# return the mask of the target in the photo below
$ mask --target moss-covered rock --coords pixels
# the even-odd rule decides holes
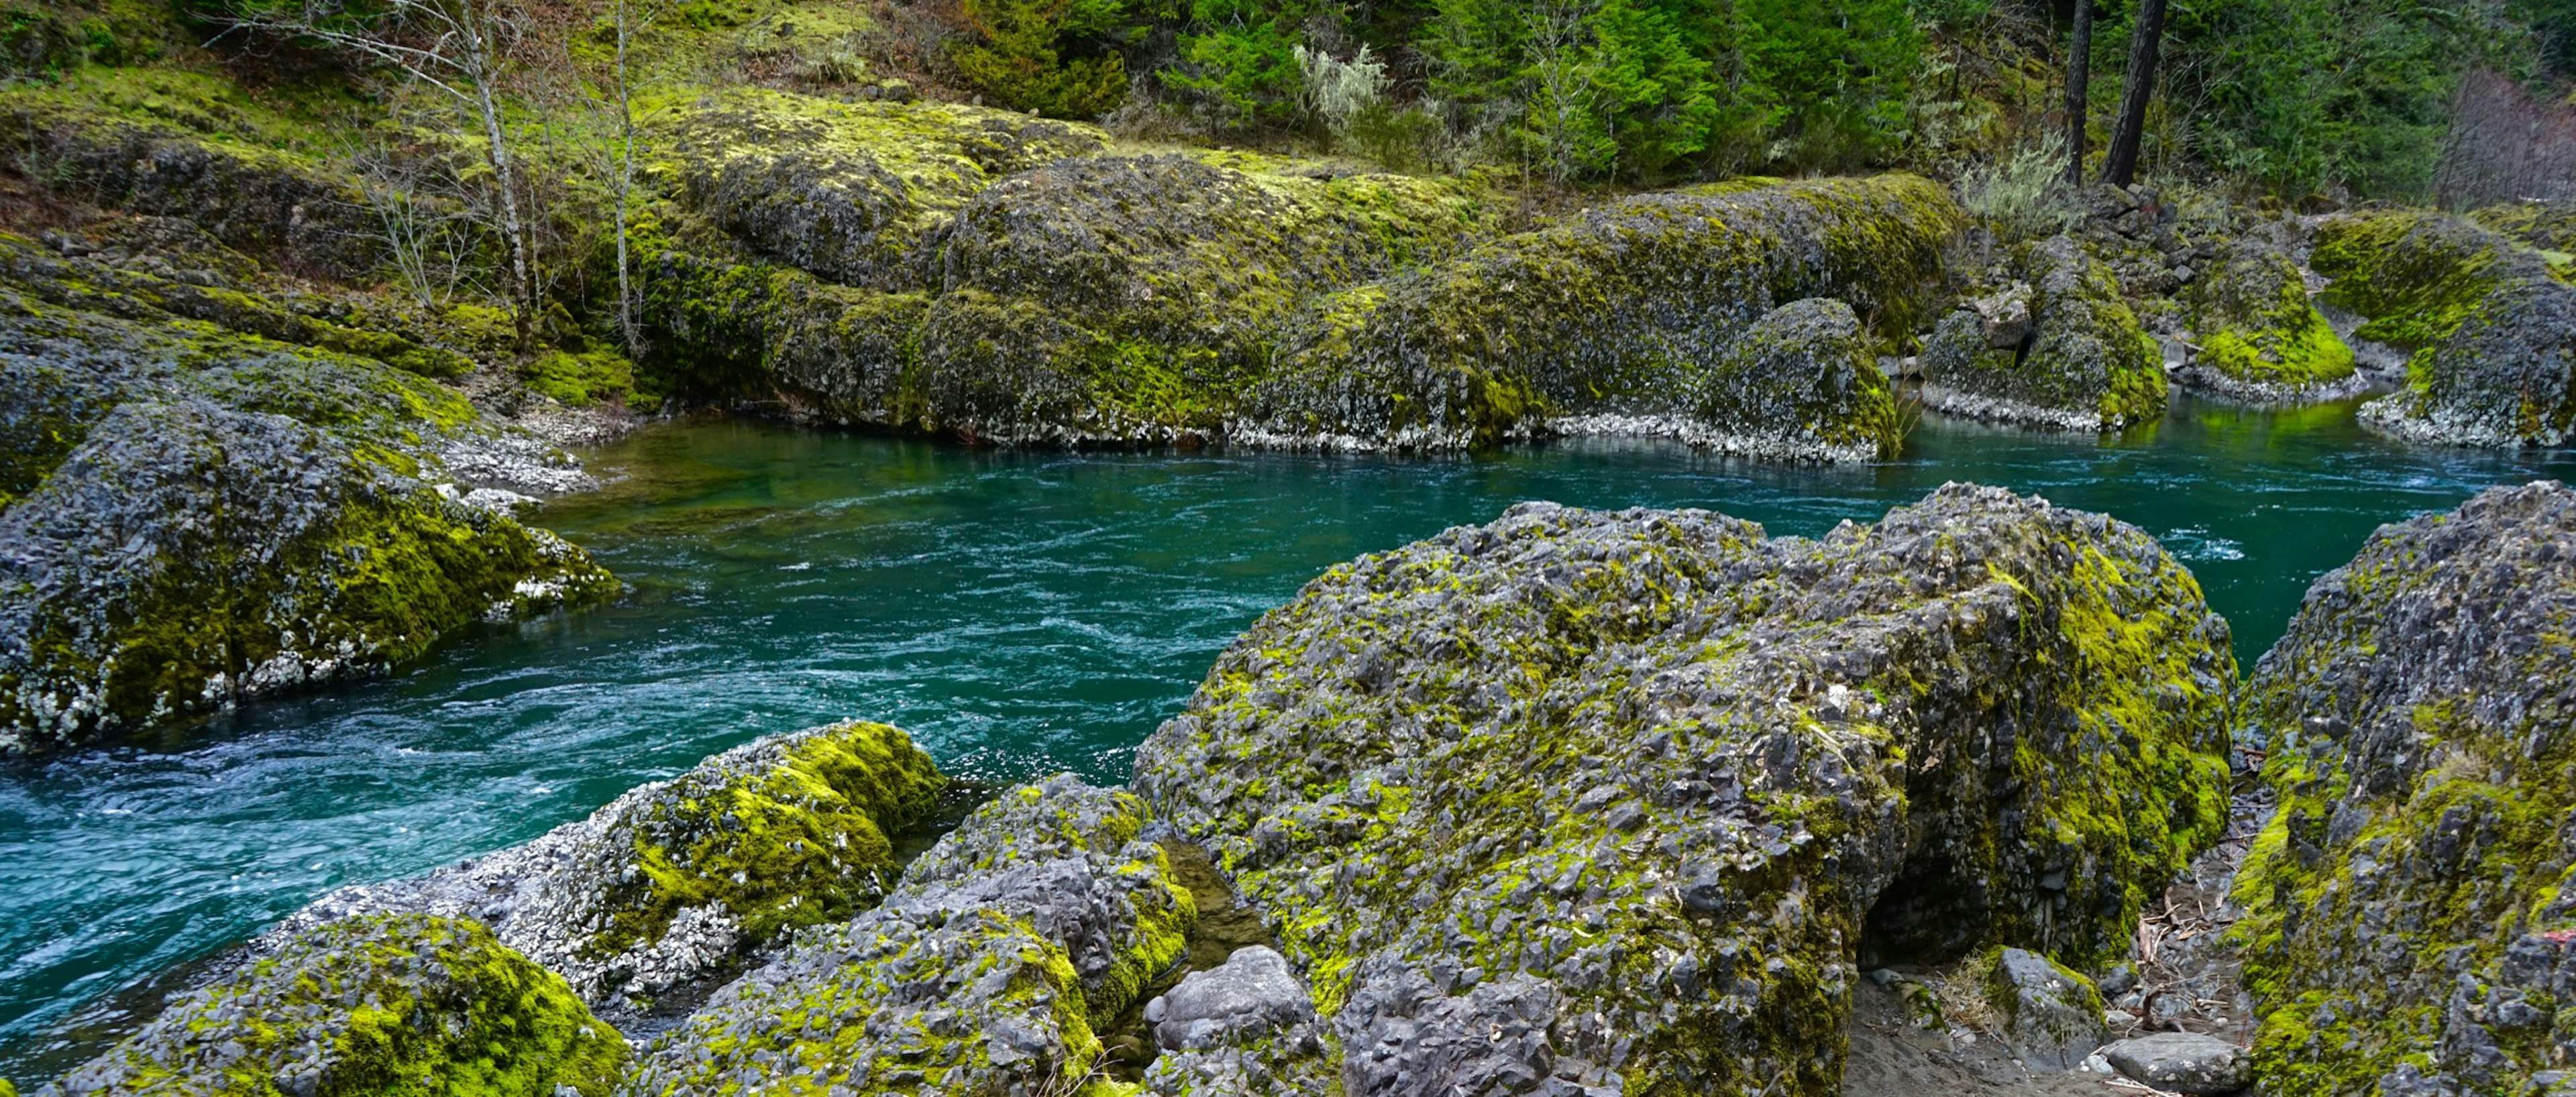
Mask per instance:
[[[2272,404],[2312,402],[2352,395],[2367,383],[2355,370],[2354,354],[2312,304],[2304,275],[2284,252],[2258,237],[2239,237],[2216,249],[2207,267],[2187,288],[2188,320],[2198,342],[2187,364],[2176,371],[2175,379],[2186,386],[2235,399]]]
[[[726,974],[798,928],[841,921],[874,905],[898,875],[891,839],[928,820],[946,780],[902,730],[878,723],[852,722],[757,740],[712,757],[678,778],[635,788],[582,821],[564,825],[527,844],[398,882],[345,888],[324,897],[270,932],[272,938],[352,915],[399,912],[470,918],[489,925],[500,940],[558,973],[592,1006],[613,1017],[649,1011],[661,997]]]
[[[271,341],[157,313],[135,319],[47,303],[20,270],[0,292],[0,490],[0,753],[51,748],[100,732],[137,728],[387,667],[423,653],[438,639],[485,617],[507,618],[612,591],[616,584],[580,550],[521,522],[478,488],[521,484],[459,483],[461,467],[514,476],[517,441],[450,389],[377,360]]]
[[[957,210],[997,178],[1103,147],[1106,136],[1090,126],[1042,120],[1014,112],[932,103],[844,102],[756,89],[740,89],[710,96],[673,113],[656,136],[665,160],[657,168],[690,206],[764,256],[843,283],[886,289],[920,288],[935,251],[925,246],[954,220]]]
[[[2545,259],[2562,272],[2562,278],[2576,280],[2576,200],[2563,199],[2555,202],[2527,201],[2501,204],[2480,209],[2468,215],[2473,222],[2542,252]]]
[[[2010,265],[2027,288],[2028,336],[2008,346],[1997,346],[1987,337],[1992,325],[1972,309],[1955,310],[1940,320],[1922,353],[1926,404],[1944,412],[2052,429],[2108,432],[2161,417],[2167,400],[2167,383],[2158,346],[2143,330],[2107,266],[2090,256],[2072,237],[2060,236],[2018,249]]]
[[[40,1093],[50,1097],[126,1094],[352,1097],[606,1097],[616,1085],[628,1048],[616,1030],[594,1018],[561,979],[497,942],[487,930],[471,921],[411,915],[353,918],[310,928],[179,996],[150,1024]]]
[[[2260,1014],[2255,1065],[2262,1091],[2287,1097],[2547,1092],[2576,1050],[2576,892],[2568,888],[2576,857],[2576,601],[2576,491],[2546,482],[2488,491],[2455,511],[2381,528],[2352,563],[2317,580],[2289,631],[2259,664],[2248,695],[2248,720],[2271,738],[2264,775],[2280,807],[2254,843],[2235,884],[2247,980]]]
[[[2412,350],[2403,389],[2363,407],[2362,422],[2396,436],[2430,442],[2487,446],[2562,445],[2576,435],[2576,286],[2563,281],[2546,255],[2465,220],[2440,214],[2397,212],[2340,217],[2321,226],[2311,265],[2332,279],[2325,298],[2368,319],[2356,335]]]
[[[1670,413],[1691,393],[1687,378],[1718,360],[1730,342],[1778,304],[1819,295],[1846,301],[1883,339],[1904,340],[1939,290],[1943,248],[1963,217],[1942,187],[1918,177],[1894,175],[1873,178],[1805,181],[1720,194],[1668,193],[1633,197],[1473,249],[1454,260],[1341,292],[1323,301],[1282,346],[1276,372],[1251,390],[1236,436],[1342,448],[1465,449],[1541,432],[1552,415]]]
[[[136,72],[55,87],[24,85],[0,91],[0,149],[32,180],[69,196],[110,208],[187,219],[228,245],[306,272],[344,277],[368,277],[377,265],[376,230],[359,187],[347,175],[300,151],[259,140],[261,126],[233,117],[244,109],[238,87],[184,73]]]
[[[903,883],[881,906],[842,925],[800,937],[779,958],[725,987],[690,1019],[651,1045],[622,1094],[667,1097],[718,1091],[746,1095],[819,1093],[1114,1093],[1094,1075],[1104,1048],[1095,1031],[1133,1002],[1146,980],[1180,958],[1195,910],[1189,891],[1174,880],[1162,848],[1139,838],[1148,816],[1138,799],[1062,777],[1012,790],[980,810],[907,870]]]
[[[1528,503],[1499,520],[1333,569],[1230,647],[1186,708],[1139,749],[1134,788],[1185,836],[1204,845],[1312,985],[1353,1093],[1497,1092],[1510,1077],[1663,1092],[1837,1093],[1847,995],[1860,963],[1957,956],[1989,944],[2018,944],[2082,966],[2124,953],[2141,903],[2226,823],[2226,766],[2220,759],[2235,677],[2226,631],[2186,571],[2138,529],[2001,492],[1953,485],[1871,527],[1845,526],[1824,539],[1766,538],[1758,526],[1702,511],[1592,513]]]
[[[1696,381],[1686,406],[1690,420],[1719,436],[1703,444],[1725,451],[1797,459],[1862,461],[1894,457],[1902,441],[1902,430],[1891,388],[1872,357],[1873,343],[1855,313],[1841,301],[1810,298],[1773,310],[1732,342]]]

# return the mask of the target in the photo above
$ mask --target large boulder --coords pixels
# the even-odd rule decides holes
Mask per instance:
[[[143,1094],[219,1097],[420,1097],[468,1093],[507,1097],[606,1097],[616,1086],[628,1048],[616,1030],[596,1019],[561,979],[497,942],[472,921],[413,915],[357,917],[310,927],[255,961],[240,964],[176,998],[149,1024],[39,1093],[44,1097]]]
[[[661,121],[653,135],[662,157],[655,170],[689,206],[763,256],[839,282],[882,289],[921,288],[935,253],[925,245],[953,222],[959,209],[994,180],[1064,157],[1101,150],[1106,136],[1091,126],[1045,120],[1014,112],[935,103],[845,102],[759,89],[737,89],[709,96]]]
[[[2070,236],[2058,236],[2017,250],[2010,265],[2027,311],[2027,326],[2016,328],[1974,309],[1956,309],[1938,322],[1921,355],[1926,405],[1949,413],[2051,429],[2108,432],[2161,417],[2167,400],[2167,384],[2157,343],[2142,330],[2110,270]]]
[[[720,1091],[737,1095],[916,1092],[1018,1094],[1083,1092],[1105,1049],[1096,1031],[1134,1003],[1148,980],[1180,958],[1196,908],[1158,845],[1140,838],[1148,814],[1137,798],[1061,777],[1011,790],[978,811],[906,870],[903,882],[879,907],[838,926],[799,936],[780,957],[724,987],[697,1013],[647,1048],[622,1093],[635,1097],[674,1097]]]
[[[523,845],[393,883],[347,887],[325,896],[263,936],[263,943],[291,938],[310,926],[356,915],[401,912],[469,918],[490,926],[500,941],[561,975],[594,1008],[611,1017],[643,1013],[676,990],[697,989],[798,928],[840,921],[875,904],[899,874],[891,839],[929,819],[946,780],[902,731],[884,724],[852,722],[760,739],[714,756],[677,778],[633,789],[583,820],[565,825]]]
[[[1942,959],[2005,943],[2084,966],[2125,952],[2142,902],[2223,828],[2228,812],[2223,746],[2235,674],[2226,631],[2187,572],[2141,530],[2000,491],[1953,485],[1871,527],[1845,525],[1822,539],[1768,538],[1757,525],[1701,511],[1586,512],[1543,504],[1333,569],[1231,646],[1185,709],[1139,748],[1133,787],[1187,838],[1203,844],[1312,988],[1332,1063],[1349,1094],[1559,1092],[1623,1085],[1634,1092],[1836,1093],[1855,963]]]
[[[2198,342],[2187,364],[2175,372],[2175,379],[2189,387],[2240,400],[2275,404],[2318,401],[2352,395],[2367,384],[2354,367],[2354,355],[2312,303],[2304,275],[2281,249],[2258,236],[2247,235],[2221,245],[2185,293],[2191,328]]]
[[[51,304],[16,283],[0,283],[0,499],[0,753],[52,748],[90,735],[194,716],[252,698],[390,668],[477,619],[508,617],[602,594],[616,585],[584,552],[513,517],[514,487],[542,490],[568,471],[513,461],[515,438],[450,389],[375,359],[280,343],[166,316],[137,319]],[[472,464],[503,480],[478,484],[460,473]]]
[[[2340,217],[2320,226],[2312,266],[2334,280],[2325,291],[2326,300],[2368,318],[2357,335],[2412,350],[2404,388],[2361,409],[2363,423],[2399,437],[2430,442],[2486,446],[2557,446],[2576,438],[2576,289],[2559,278],[2549,257],[2508,237],[2447,214],[2395,212]]]
[[[1550,416],[1596,414],[1660,415],[1678,413],[1694,391],[1692,377],[1723,357],[1728,345],[1777,305],[1819,295],[1845,301],[1889,342],[1904,338],[1938,290],[1943,251],[1964,216],[1941,186],[1911,175],[1805,181],[1720,193],[1674,192],[1634,196],[1477,247],[1450,261],[1338,293],[1320,303],[1282,345],[1278,369],[1250,392],[1237,432],[1274,441],[1336,448],[1459,449],[1545,432]]]
[[[2236,882],[2247,979],[2260,1015],[2254,1066],[2262,1091],[2282,1097],[2558,1092],[2576,1047],[2576,815],[2576,527],[2576,491],[2546,482],[2488,491],[2454,511],[2381,528],[2352,563],[2317,580],[2284,638],[2259,662],[2246,718],[2271,738],[2263,776],[2279,796],[2279,809],[2254,843]]]

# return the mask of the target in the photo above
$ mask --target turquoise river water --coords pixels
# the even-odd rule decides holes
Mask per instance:
[[[2348,559],[2376,525],[2456,503],[2485,486],[2576,474],[2576,456],[2503,456],[2405,448],[2361,433],[2347,405],[2274,414],[2179,400],[2166,421],[2118,439],[2051,437],[1927,421],[1900,462],[1857,468],[1769,468],[1725,462],[1661,444],[1563,444],[1447,461],[1263,455],[1103,455],[976,450],[729,422],[657,426],[588,460],[628,477],[600,494],[557,503],[541,520],[597,553],[632,589],[616,603],[461,638],[390,679],[254,709],[187,733],[0,768],[0,1076],[27,1082],[57,1072],[152,997],[140,979],[238,940],[337,884],[385,880],[522,841],[754,736],[860,715],[908,727],[951,772],[999,781],[1066,769],[1122,781],[1130,748],[1173,712],[1231,637],[1326,566],[1540,499],[1594,507],[1705,506],[1763,522],[1776,534],[1817,535],[1844,519],[1869,521],[1951,479],[1997,484],[2120,517],[2157,535],[2199,575],[2211,603],[2231,619],[2245,669],[2285,626],[2310,580]]]

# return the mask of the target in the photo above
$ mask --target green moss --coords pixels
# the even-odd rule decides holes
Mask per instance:
[[[2194,285],[2190,297],[2192,325],[2201,342],[2194,362],[2232,378],[2296,391],[2330,385],[2354,376],[2353,353],[2311,303],[2303,278],[2285,256],[2258,246],[2245,245],[2232,249]]]
[[[2499,257],[2492,248],[2445,246],[2436,231],[2443,219],[2437,213],[2393,212],[2345,216],[2322,224],[2310,265],[2332,280],[2323,297],[2368,319],[2355,333],[2362,338],[2413,348],[2430,347],[2482,314],[2486,299],[2499,285],[2492,271]]]
[[[557,351],[537,356],[522,364],[520,374],[530,389],[574,408],[603,403],[623,403],[633,392],[632,364],[622,355],[610,350],[597,350],[579,354]]]
[[[606,924],[588,948],[602,958],[658,939],[681,909],[711,905],[730,915],[752,942],[769,942],[791,929],[845,919],[881,894],[897,871],[890,839],[927,818],[947,780],[901,729],[878,723],[850,722],[798,737],[776,763],[743,773],[719,768],[711,776],[694,771],[637,821],[634,840],[642,876],[609,896]]]
[[[606,1097],[618,1083],[627,1048],[616,1030],[597,1020],[561,979],[500,944],[477,922],[418,915],[381,915],[330,922],[288,941],[279,951],[178,1000],[158,1021],[74,1075],[89,1093],[163,1093],[172,1080],[185,1079],[190,1091],[236,1097],[282,1097],[283,1070],[299,1060],[319,1068],[319,1097],[556,1097],[564,1093]]]

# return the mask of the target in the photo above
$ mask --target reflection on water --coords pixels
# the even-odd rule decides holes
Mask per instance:
[[[543,520],[591,549],[633,587],[618,603],[461,639],[393,679],[253,712],[168,738],[0,771],[0,1074],[33,1079],[66,1066],[73,1006],[244,935],[339,883],[387,879],[520,841],[752,736],[860,715],[909,727],[952,772],[1003,780],[1063,769],[1120,781],[1129,748],[1180,705],[1225,641],[1330,563],[1492,517],[1513,501],[1717,508],[1799,536],[1876,516],[1951,479],[1999,484],[2140,524],[2189,562],[2250,660],[2280,632],[2312,577],[2347,559],[2378,523],[2452,505],[2481,487],[2576,471],[2571,461],[2398,448],[2360,433],[2345,406],[2272,413],[2184,402],[2164,421],[2112,439],[2039,436],[1934,420],[1915,433],[1903,462],[1843,470],[1750,467],[1658,444],[1595,442],[1452,460],[1331,459],[1280,455],[1083,455],[982,451],[728,423],[660,427],[590,458],[629,477],[599,495],[556,505]]]

